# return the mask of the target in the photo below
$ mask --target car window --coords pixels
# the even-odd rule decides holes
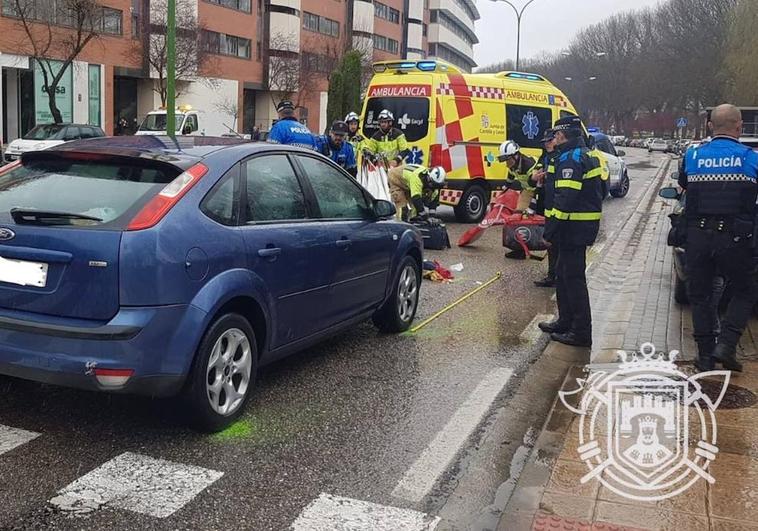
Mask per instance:
[[[247,193],[246,198],[245,219],[246,223],[303,219],[307,218],[307,210],[304,195],[293,168],[285,154],[259,156],[244,162],[242,174],[246,180]]]
[[[610,142],[607,138],[599,137],[601,138],[595,137],[596,142],[595,143],[597,148],[606,153],[616,156],[616,152],[614,148]]]
[[[198,130],[198,123],[197,116],[195,115],[188,115],[185,124],[185,129],[189,129],[192,133]]]
[[[67,141],[74,140],[80,138],[80,131],[78,127],[76,127],[70,126],[66,128],[63,139]]]
[[[93,138],[96,136],[95,131],[93,128],[89,127],[82,127],[80,128],[81,132],[81,137],[82,139]]]
[[[323,219],[363,219],[368,217],[369,208],[366,197],[360,187],[348,176],[344,175],[341,171],[327,163],[313,157],[303,156],[298,156],[298,160],[302,165],[306,175],[311,184]]]
[[[232,171],[218,183],[214,187],[208,194],[201,204],[201,211],[214,220],[225,225],[234,225],[235,199],[235,186],[236,180],[234,177],[237,171]]]

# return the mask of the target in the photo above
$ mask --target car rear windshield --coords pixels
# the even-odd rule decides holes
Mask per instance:
[[[53,140],[58,139],[59,135],[61,137],[66,125],[50,124],[47,125],[39,125],[30,130],[27,134],[23,136],[23,139],[28,140]]]
[[[0,176],[0,215],[7,215],[14,209],[63,213],[98,218],[102,221],[80,219],[72,221],[71,224],[96,228],[123,228],[139,210],[168,183],[178,176],[181,170],[170,166],[147,166],[137,163],[125,163],[109,161],[88,161],[55,158],[27,161],[22,165]]]
[[[166,131],[167,127],[167,114],[148,114],[140,126],[140,131]],[[175,127],[178,128],[182,122],[184,115],[180,113],[176,113],[175,118]]]

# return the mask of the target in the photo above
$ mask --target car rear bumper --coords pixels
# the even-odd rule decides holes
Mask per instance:
[[[108,323],[101,323],[55,319],[40,320],[40,316],[4,311],[0,311],[0,374],[51,384],[92,390],[160,396],[168,396],[179,392],[188,373],[200,334],[205,313],[191,305],[140,308],[123,308]],[[131,377],[121,386],[104,385],[96,378],[96,369],[133,370]]]

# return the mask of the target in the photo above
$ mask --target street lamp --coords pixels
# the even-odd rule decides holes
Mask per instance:
[[[507,0],[490,0],[496,2],[500,1],[505,3],[511,7],[514,11],[517,17],[517,41],[516,62],[515,67],[518,71],[520,67],[520,32],[521,22],[523,14],[527,7],[536,0],[530,0],[519,10],[511,1]]]
[[[167,64],[166,73],[167,73],[166,84],[167,95],[166,102],[167,108],[166,123],[167,135],[174,139],[176,132],[176,121],[175,112],[176,106],[175,97],[176,93],[175,88],[175,81],[176,74],[175,70],[176,58],[176,0],[167,0],[167,7],[166,51]]]

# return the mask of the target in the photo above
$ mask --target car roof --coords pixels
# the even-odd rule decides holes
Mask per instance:
[[[606,139],[610,140],[609,136],[603,133],[599,132],[590,132],[589,134],[594,137],[600,139]]]
[[[271,150],[280,150],[315,153],[313,151],[279,144],[255,143],[241,138],[229,137],[194,136],[178,136],[175,140],[168,136],[148,135],[104,137],[72,141],[36,152],[28,152],[22,155],[22,160],[53,155],[57,153],[74,153],[107,155],[115,157],[147,159],[172,165],[182,169],[186,169],[211,154],[224,149],[237,147],[244,148],[247,153]]]

